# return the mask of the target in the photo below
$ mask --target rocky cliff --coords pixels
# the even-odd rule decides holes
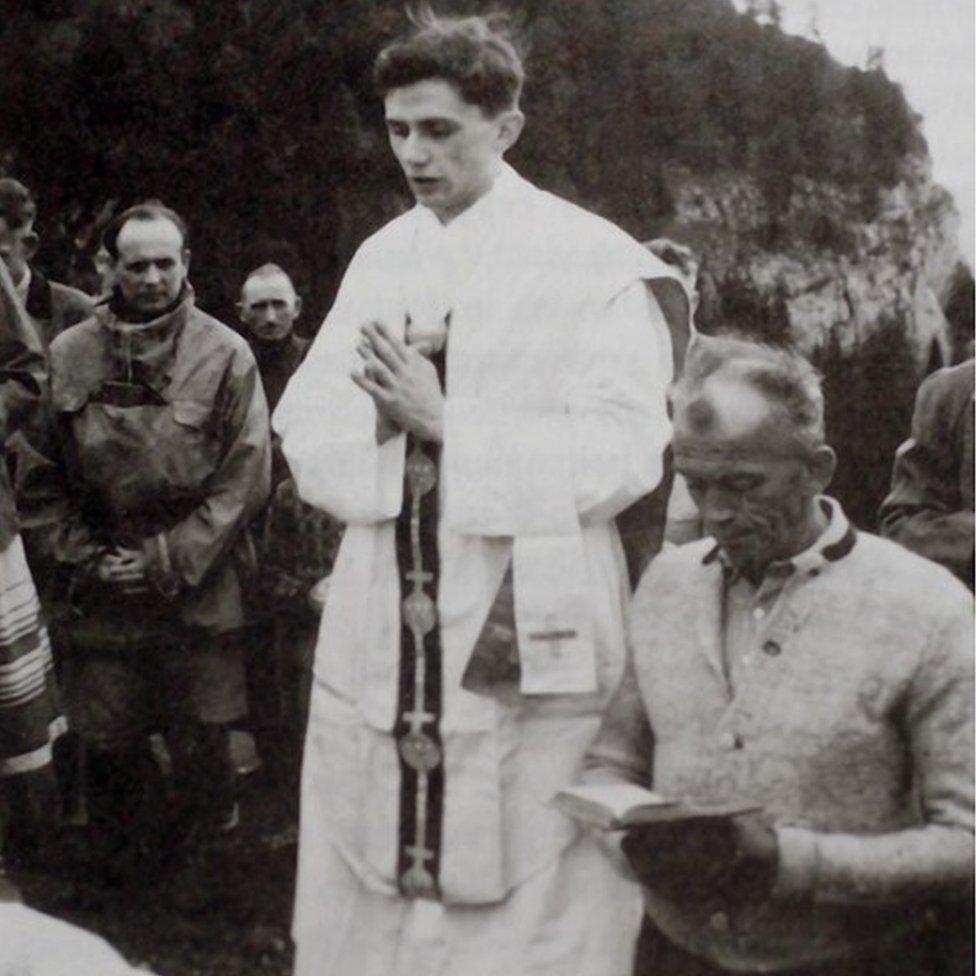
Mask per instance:
[[[685,168],[668,174],[675,212],[658,231],[691,247],[703,265],[701,316],[708,324],[721,325],[721,296],[746,284],[785,311],[791,338],[805,351],[814,352],[834,332],[845,352],[874,332],[883,322],[901,321],[917,353],[919,369],[930,361],[934,342],[946,363],[952,358],[949,324],[943,311],[960,257],[957,241],[959,217],[949,194],[932,180],[928,158],[920,151],[905,159],[898,183],[881,191],[867,214],[856,191],[804,177],[794,177],[786,205],[775,215],[753,179],[740,173],[697,174]]]

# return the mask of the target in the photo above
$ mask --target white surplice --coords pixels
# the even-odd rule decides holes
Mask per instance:
[[[615,876],[572,822],[546,803],[577,776],[582,756],[623,668],[626,573],[613,516],[657,484],[670,431],[664,400],[672,362],[668,329],[652,291],[662,279],[676,280],[670,269],[615,226],[528,183],[505,165],[490,192],[445,226],[419,205],[365,241],[350,264],[331,312],[273,417],[301,497],[347,523],[320,629],[304,769],[295,932],[301,976],[479,974],[620,976],[627,971],[639,909],[636,890]],[[377,445],[375,405],[348,377],[360,365],[355,349],[362,323],[378,320],[402,336],[406,323],[441,321],[450,312],[440,497],[438,611],[442,652],[442,736],[446,785],[439,881],[444,905],[406,902],[397,892],[399,767],[395,738],[400,630],[394,524],[402,503],[405,436]],[[515,610],[525,694],[506,698],[466,691],[460,680],[509,562],[513,565]],[[538,626],[577,632],[565,673],[554,667],[530,674],[520,638]],[[505,948],[490,946],[507,931]]]

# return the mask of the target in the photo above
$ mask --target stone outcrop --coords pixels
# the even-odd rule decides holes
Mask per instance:
[[[793,177],[788,201],[778,214],[770,213],[767,199],[751,177],[733,173],[703,175],[684,170],[669,173],[669,185],[676,205],[665,235],[693,247],[706,271],[703,289],[732,280],[749,281],[760,294],[784,302],[792,337],[803,350],[811,352],[835,330],[843,348],[850,348],[885,320],[902,320],[917,349],[920,367],[928,360],[934,340],[949,362],[949,329],[943,309],[959,256],[957,240],[959,217],[949,194],[932,180],[928,157],[916,154],[904,161],[900,182],[880,193],[869,214],[854,192],[801,177]]]

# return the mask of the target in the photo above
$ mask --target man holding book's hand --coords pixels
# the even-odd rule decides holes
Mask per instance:
[[[822,394],[816,372],[797,354],[735,339],[701,337],[689,354],[683,378],[672,389],[675,470],[684,477],[710,538],[660,554],[640,582],[629,616],[629,666],[585,762],[590,794],[639,783],[662,808],[607,825],[626,828],[621,849],[644,889],[647,918],[638,953],[637,976],[716,976],[727,972],[798,976],[923,976],[950,971],[932,956],[931,919],[973,893],[973,601],[965,587],[940,567],[869,533],[855,534],[837,502],[821,494],[833,474],[834,454],[824,442]],[[697,809],[728,805],[726,815],[699,816]],[[741,813],[751,803],[762,812]]]
[[[779,853],[776,835],[769,819],[763,814],[747,813],[734,817],[706,817],[642,825],[628,830],[620,846],[637,878],[674,901],[713,902],[717,905],[760,902],[769,897],[775,883]]]

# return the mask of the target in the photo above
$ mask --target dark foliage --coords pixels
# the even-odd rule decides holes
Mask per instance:
[[[837,471],[830,492],[842,502],[848,515],[857,526],[872,531],[876,531],[878,509],[889,488],[893,456],[898,445],[908,437],[915,395],[919,380],[913,348],[902,322],[886,321],[866,339],[847,352],[842,350],[837,332],[813,358],[824,377],[827,439],[838,455]]]
[[[721,331],[729,331],[773,345],[787,345],[791,343],[790,321],[785,299],[779,294],[768,295],[761,293],[746,273],[733,273],[722,281],[718,286],[720,314],[718,318]]]
[[[369,85],[370,64],[381,43],[404,26],[403,0],[8,0],[0,27],[0,105],[0,169],[24,178],[40,195],[46,243],[43,259],[57,275],[80,277],[94,241],[93,223],[139,198],[156,195],[189,215],[194,231],[194,280],[204,306],[228,318],[244,270],[262,260],[275,260],[292,270],[307,298],[306,329],[315,327],[357,242],[409,202],[384,143],[380,107]],[[732,168],[755,175],[774,214],[788,199],[793,178],[802,174],[855,189],[869,211],[879,187],[894,181],[905,153],[921,139],[900,90],[881,74],[836,66],[823,48],[736,13],[727,0],[513,0],[509,5],[529,43],[529,80],[524,103],[531,122],[514,158],[527,175],[615,220],[640,237],[671,209],[667,171],[677,163],[703,173]],[[483,9],[490,3],[441,0],[443,11]]]

